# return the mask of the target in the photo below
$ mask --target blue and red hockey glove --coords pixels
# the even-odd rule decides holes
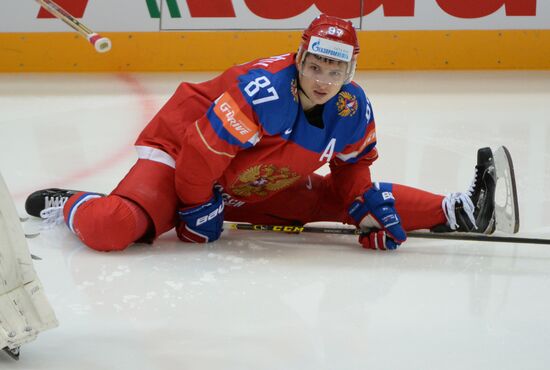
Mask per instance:
[[[372,249],[393,250],[397,249],[406,239],[406,233],[401,224],[400,218],[395,209],[395,199],[391,191],[393,186],[388,183],[374,183],[372,187],[354,201],[349,208],[348,212],[355,222],[358,227],[366,233],[359,237],[359,241],[364,248]]]
[[[178,210],[179,221],[176,228],[179,239],[185,242],[196,243],[202,243],[213,242],[219,238],[223,230],[222,228],[224,219],[224,205],[222,196],[219,191],[214,190],[214,195],[210,200],[203,204],[190,208],[186,208]]]

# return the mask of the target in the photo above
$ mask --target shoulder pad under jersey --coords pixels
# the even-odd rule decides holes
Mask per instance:
[[[289,127],[295,119],[298,112],[299,105],[297,87],[297,70],[293,63],[284,68],[275,72],[270,71],[269,69],[259,68],[250,69],[246,74],[239,76],[239,87],[243,95],[257,116],[260,124],[268,134],[273,135],[283,131]]]
[[[325,125],[337,132],[339,137],[346,137],[345,145],[351,144],[362,139],[366,131],[368,126],[374,120],[371,105],[362,88],[358,85],[354,83],[350,83],[343,86],[339,93],[325,104],[323,118]]]
[[[263,69],[267,70],[272,73],[276,73],[285,68],[289,66],[294,64],[295,53],[288,53],[280,55],[257,59],[253,61],[246,63],[246,69]]]

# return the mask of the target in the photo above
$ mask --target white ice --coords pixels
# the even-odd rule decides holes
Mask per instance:
[[[86,248],[63,226],[28,241],[31,252],[43,259],[34,263],[60,322],[60,327],[42,334],[33,342],[23,346],[19,363],[0,352],[0,368],[33,370],[250,369],[395,369],[499,369],[546,369],[550,368],[550,246],[410,239],[396,253],[361,250],[353,236],[297,235],[226,231],[220,241],[204,246],[181,244],[172,232],[165,235],[152,245],[136,245],[121,253],[98,253]],[[550,239],[550,72],[361,72],[356,76],[372,101],[376,120],[380,158],[373,167],[374,179],[406,184],[439,193],[466,190],[471,181],[478,147],[506,145],[513,155],[520,199],[521,235]],[[172,93],[180,80],[202,81],[214,75],[209,73],[180,74],[0,74],[0,170],[21,213],[26,195],[35,190],[53,186],[109,192],[136,160],[132,144],[137,134]],[[24,225],[29,232],[39,227],[34,219]]]

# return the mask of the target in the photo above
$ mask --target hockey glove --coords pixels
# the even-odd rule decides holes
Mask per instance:
[[[395,241],[395,240],[388,236],[386,232],[382,230],[377,231],[373,231],[363,234],[359,236],[359,242],[363,248],[367,249],[382,250],[394,250],[396,249],[401,245]]]
[[[391,191],[391,184],[387,183],[374,183],[372,187],[354,201],[349,208],[348,212],[355,222],[357,226],[365,233],[359,237],[359,241],[364,248],[375,249],[388,249],[393,250],[398,248],[406,239],[406,234],[401,224],[399,216],[395,209],[395,200]]]
[[[179,221],[177,228],[177,235],[181,241],[193,243],[203,243],[212,242],[218,239],[223,231],[222,227],[224,218],[224,205],[222,196],[219,191],[214,190],[214,196],[207,202],[201,205],[190,208],[185,208],[178,211]]]

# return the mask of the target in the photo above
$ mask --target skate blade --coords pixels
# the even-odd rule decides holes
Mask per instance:
[[[12,349],[6,347],[2,349],[14,360],[19,360],[20,351],[19,347]]]
[[[501,146],[493,153],[497,179],[495,202],[495,208],[496,230],[511,234],[519,232],[519,209],[516,184],[514,170],[511,156],[506,147]]]

